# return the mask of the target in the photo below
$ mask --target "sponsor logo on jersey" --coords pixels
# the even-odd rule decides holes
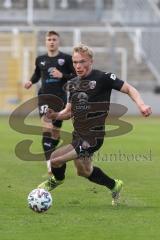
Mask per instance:
[[[88,97],[86,93],[84,92],[80,92],[80,94],[79,92],[77,97],[79,101],[79,102],[83,104],[88,102]]]
[[[46,79],[46,82],[47,84],[50,83],[60,82],[60,79],[56,79],[52,78],[50,79]]]
[[[65,62],[65,59],[58,59],[58,64],[61,66],[63,66]]]
[[[95,89],[96,85],[96,81],[90,81],[89,84],[89,88],[91,89]]]

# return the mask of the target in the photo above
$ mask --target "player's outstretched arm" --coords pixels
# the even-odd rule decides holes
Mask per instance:
[[[69,103],[67,103],[65,108],[63,110],[59,112],[55,112],[54,110],[50,109],[48,109],[46,113],[46,117],[49,119],[56,120],[67,120],[71,118],[71,104]]]
[[[120,91],[129,95],[130,98],[135,102],[139,109],[141,113],[144,117],[147,117],[151,115],[152,111],[150,106],[146,105],[141,97],[140,93],[132,86],[130,84],[126,83],[124,83]]]

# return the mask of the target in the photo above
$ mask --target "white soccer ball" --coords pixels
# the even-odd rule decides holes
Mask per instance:
[[[52,205],[52,198],[51,194],[47,191],[43,189],[37,188],[39,189],[35,189],[30,192],[28,196],[28,204],[29,208],[30,208],[34,211],[40,213],[47,211]]]

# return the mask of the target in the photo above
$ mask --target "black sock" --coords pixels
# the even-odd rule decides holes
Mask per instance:
[[[87,178],[91,181],[100,185],[103,185],[110,189],[110,190],[114,188],[115,184],[115,180],[107,176],[101,169],[97,167],[93,167],[93,170],[91,174],[91,175]]]
[[[45,132],[43,133],[42,144],[46,160],[49,160],[52,152],[54,151],[59,142],[59,139],[52,139],[51,137],[51,133],[47,132]]]
[[[59,168],[55,168],[51,167],[51,170],[57,181],[58,180],[64,180],[65,178],[66,163],[64,164]]]

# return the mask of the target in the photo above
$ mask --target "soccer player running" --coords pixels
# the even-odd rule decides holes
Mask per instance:
[[[136,104],[139,110],[144,117],[148,117],[151,113],[151,107],[144,103],[138,91],[131,85],[117,78],[115,74],[103,72],[92,68],[93,60],[93,52],[91,48],[80,43],[78,46],[74,47],[72,56],[73,64],[77,75],[76,79],[70,81],[67,87],[69,89],[70,93],[69,101],[66,106],[62,111],[56,112],[50,109],[49,108],[46,114],[46,120],[49,119],[64,120],[73,117],[73,124],[74,128],[72,142],[69,144],[58,149],[51,154],[51,168],[54,175],[54,168],[60,169],[68,161],[73,160],[79,176],[82,176],[95,183],[106,187],[111,190],[112,196],[112,205],[116,205],[118,202],[123,183],[122,180],[114,179],[110,177],[98,167],[92,165],[92,154],[102,146],[104,138],[105,132],[104,128],[105,124],[105,120],[108,113],[111,93],[112,89],[119,91],[128,95]],[[53,189],[64,181],[64,177],[58,180],[55,176],[52,176],[46,181],[42,183],[37,187],[44,188],[49,191]]]
[[[36,83],[41,79],[41,86],[38,93],[38,103],[39,113],[41,120],[43,129],[42,144],[45,157],[47,164],[48,174],[52,175],[50,163],[50,154],[54,151],[60,140],[60,129],[62,125],[62,120],[51,121],[44,121],[44,115],[48,107],[56,110],[57,106],[51,100],[53,95],[59,97],[59,100],[63,102],[65,107],[67,96],[66,98],[66,93],[63,88],[67,81],[69,79],[73,78],[74,74],[74,70],[71,56],[63,52],[59,51],[60,40],[60,36],[58,32],[52,31],[47,32],[45,37],[45,41],[47,52],[47,54],[43,55],[37,57],[35,63],[35,69],[30,81],[27,81],[24,86],[27,89],[31,88],[32,85]],[[55,168],[54,173],[55,176],[59,177],[59,172]],[[64,164],[63,169],[66,167]]]

